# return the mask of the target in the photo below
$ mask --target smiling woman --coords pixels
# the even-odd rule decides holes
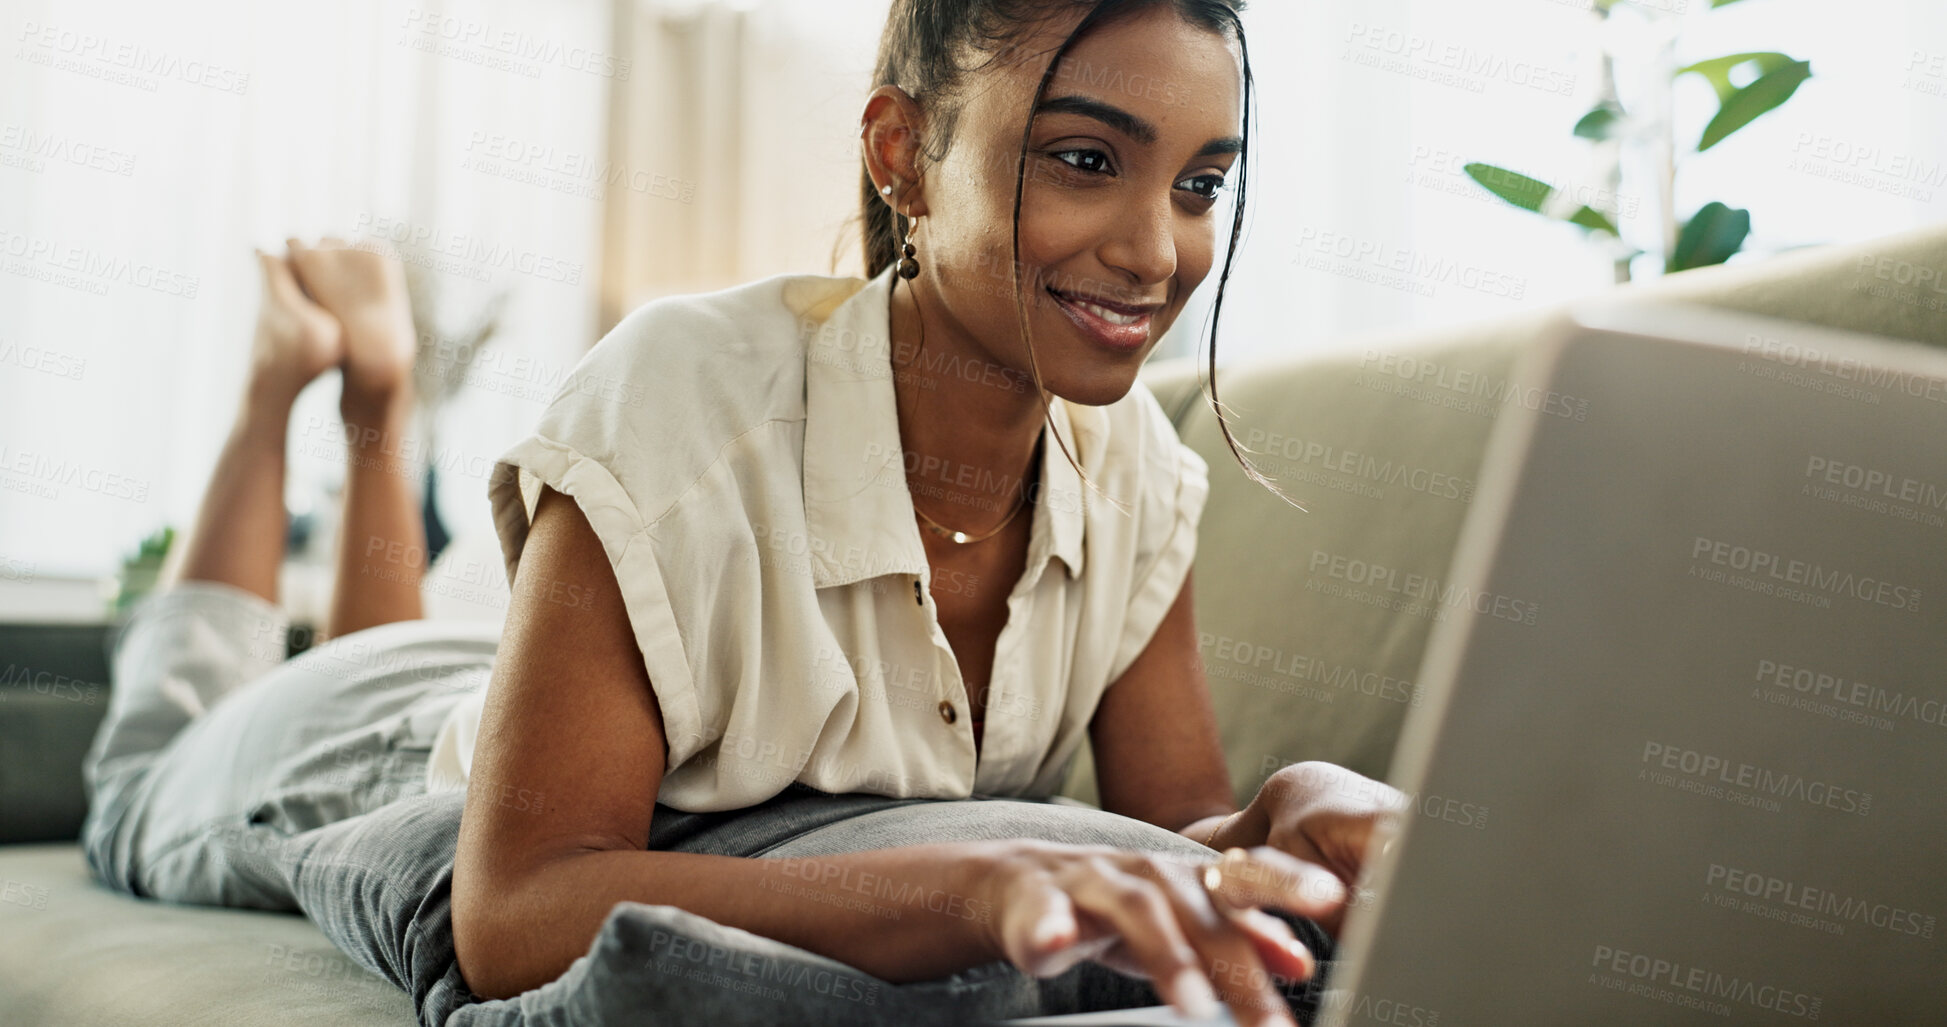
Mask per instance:
[[[992,0],[964,5],[894,4],[865,113],[862,194],[866,273],[874,275],[894,260],[901,241],[930,255],[905,295],[895,298],[894,325],[942,335],[941,349],[1018,370],[1050,393],[1093,406],[1119,399],[1213,265],[1218,200],[1234,190],[1229,243],[1211,317],[1218,318],[1245,211],[1252,74],[1237,2],[1198,0],[1164,3],[1044,3]],[[1284,496],[1238,453],[1216,397],[1214,328],[1210,356],[1212,404],[1230,447],[1253,479]],[[1043,398],[999,415],[1017,437],[1031,433],[1023,409],[1049,414]],[[1045,372],[1033,339],[1051,339]],[[940,6],[965,6],[958,21],[941,17]],[[921,317],[919,294],[935,309]],[[902,412],[916,389],[902,388]]]
[[[1215,263],[1218,200],[1243,185],[1249,74],[1237,3],[1208,0],[900,0],[882,37],[881,76],[860,112],[867,278],[793,274],[644,305],[595,345],[525,439],[500,457],[489,489],[513,595],[500,640],[418,618],[417,569],[373,566],[412,532],[411,505],[379,466],[349,491],[334,638],[279,664],[274,513],[291,394],[333,363],[372,395],[343,412],[376,445],[410,414],[397,338],[396,270],[371,253],[293,245],[294,279],[270,256],[267,318],[256,388],[205,502],[181,584],[135,612],[118,660],[115,702],[91,757],[90,861],[109,884],[169,899],[303,909],[347,952],[410,992],[425,1024],[632,1021],[931,1024],[1167,1001],[1201,1015],[1223,1000],[1242,1023],[1287,1023],[1316,999],[1317,972],[1388,790],[1345,771],[1302,764],[1274,775],[1244,810],[1233,804],[1197,648],[1190,572],[1208,472],[1137,378],[1137,369]],[[1049,803],[1085,740],[1092,745],[1103,810]]]

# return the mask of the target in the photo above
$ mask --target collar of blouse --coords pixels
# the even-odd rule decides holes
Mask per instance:
[[[889,338],[890,267],[852,293],[834,306],[829,302],[815,306],[805,318],[823,321],[817,330],[806,330],[806,423],[804,437],[804,495],[815,588],[843,585],[885,574],[925,575],[928,565],[903,467],[889,345],[870,342]],[[1043,425],[1043,452],[1026,577],[1036,579],[1051,557],[1064,561],[1072,578],[1083,573],[1084,484]],[[1107,423],[1104,410],[1073,405],[1057,397],[1051,404],[1052,421],[1084,466],[1095,466]]]

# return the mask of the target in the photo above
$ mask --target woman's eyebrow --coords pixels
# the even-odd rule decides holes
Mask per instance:
[[[1044,98],[1034,111],[1036,116],[1046,113],[1067,113],[1092,118],[1147,146],[1156,142],[1158,133],[1154,125],[1141,117],[1098,99],[1078,94]],[[1195,156],[1201,157],[1240,153],[1243,148],[1243,139],[1234,136],[1211,139]]]

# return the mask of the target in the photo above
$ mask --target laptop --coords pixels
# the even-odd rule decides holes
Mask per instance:
[[[1507,404],[1493,432],[1447,585],[1478,599],[1433,628],[1420,677],[1427,701],[1407,715],[1390,779],[1409,799],[1388,830],[1395,843],[1367,869],[1317,1021],[1322,1027],[1601,1024],[1944,1024],[1947,916],[1947,351],[1702,307],[1608,301],[1573,308],[1525,353],[1515,377],[1535,389],[1589,400],[1573,417],[1546,403]],[[1159,1007],[1090,1023],[1174,1023]],[[1486,815],[1445,816],[1456,803]]]

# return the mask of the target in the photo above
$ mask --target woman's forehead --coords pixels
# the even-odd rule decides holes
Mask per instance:
[[[1148,125],[1177,121],[1231,132],[1241,117],[1242,65],[1240,51],[1228,34],[1215,32],[1185,20],[1165,2],[1094,28],[1057,61],[1045,98],[1080,96],[1135,114]],[[1026,119],[1025,107],[1048,68],[1049,58],[1080,20],[1077,15],[1041,22],[1002,51],[989,69],[990,80],[971,92],[970,101],[987,108],[984,114],[1017,126]]]

